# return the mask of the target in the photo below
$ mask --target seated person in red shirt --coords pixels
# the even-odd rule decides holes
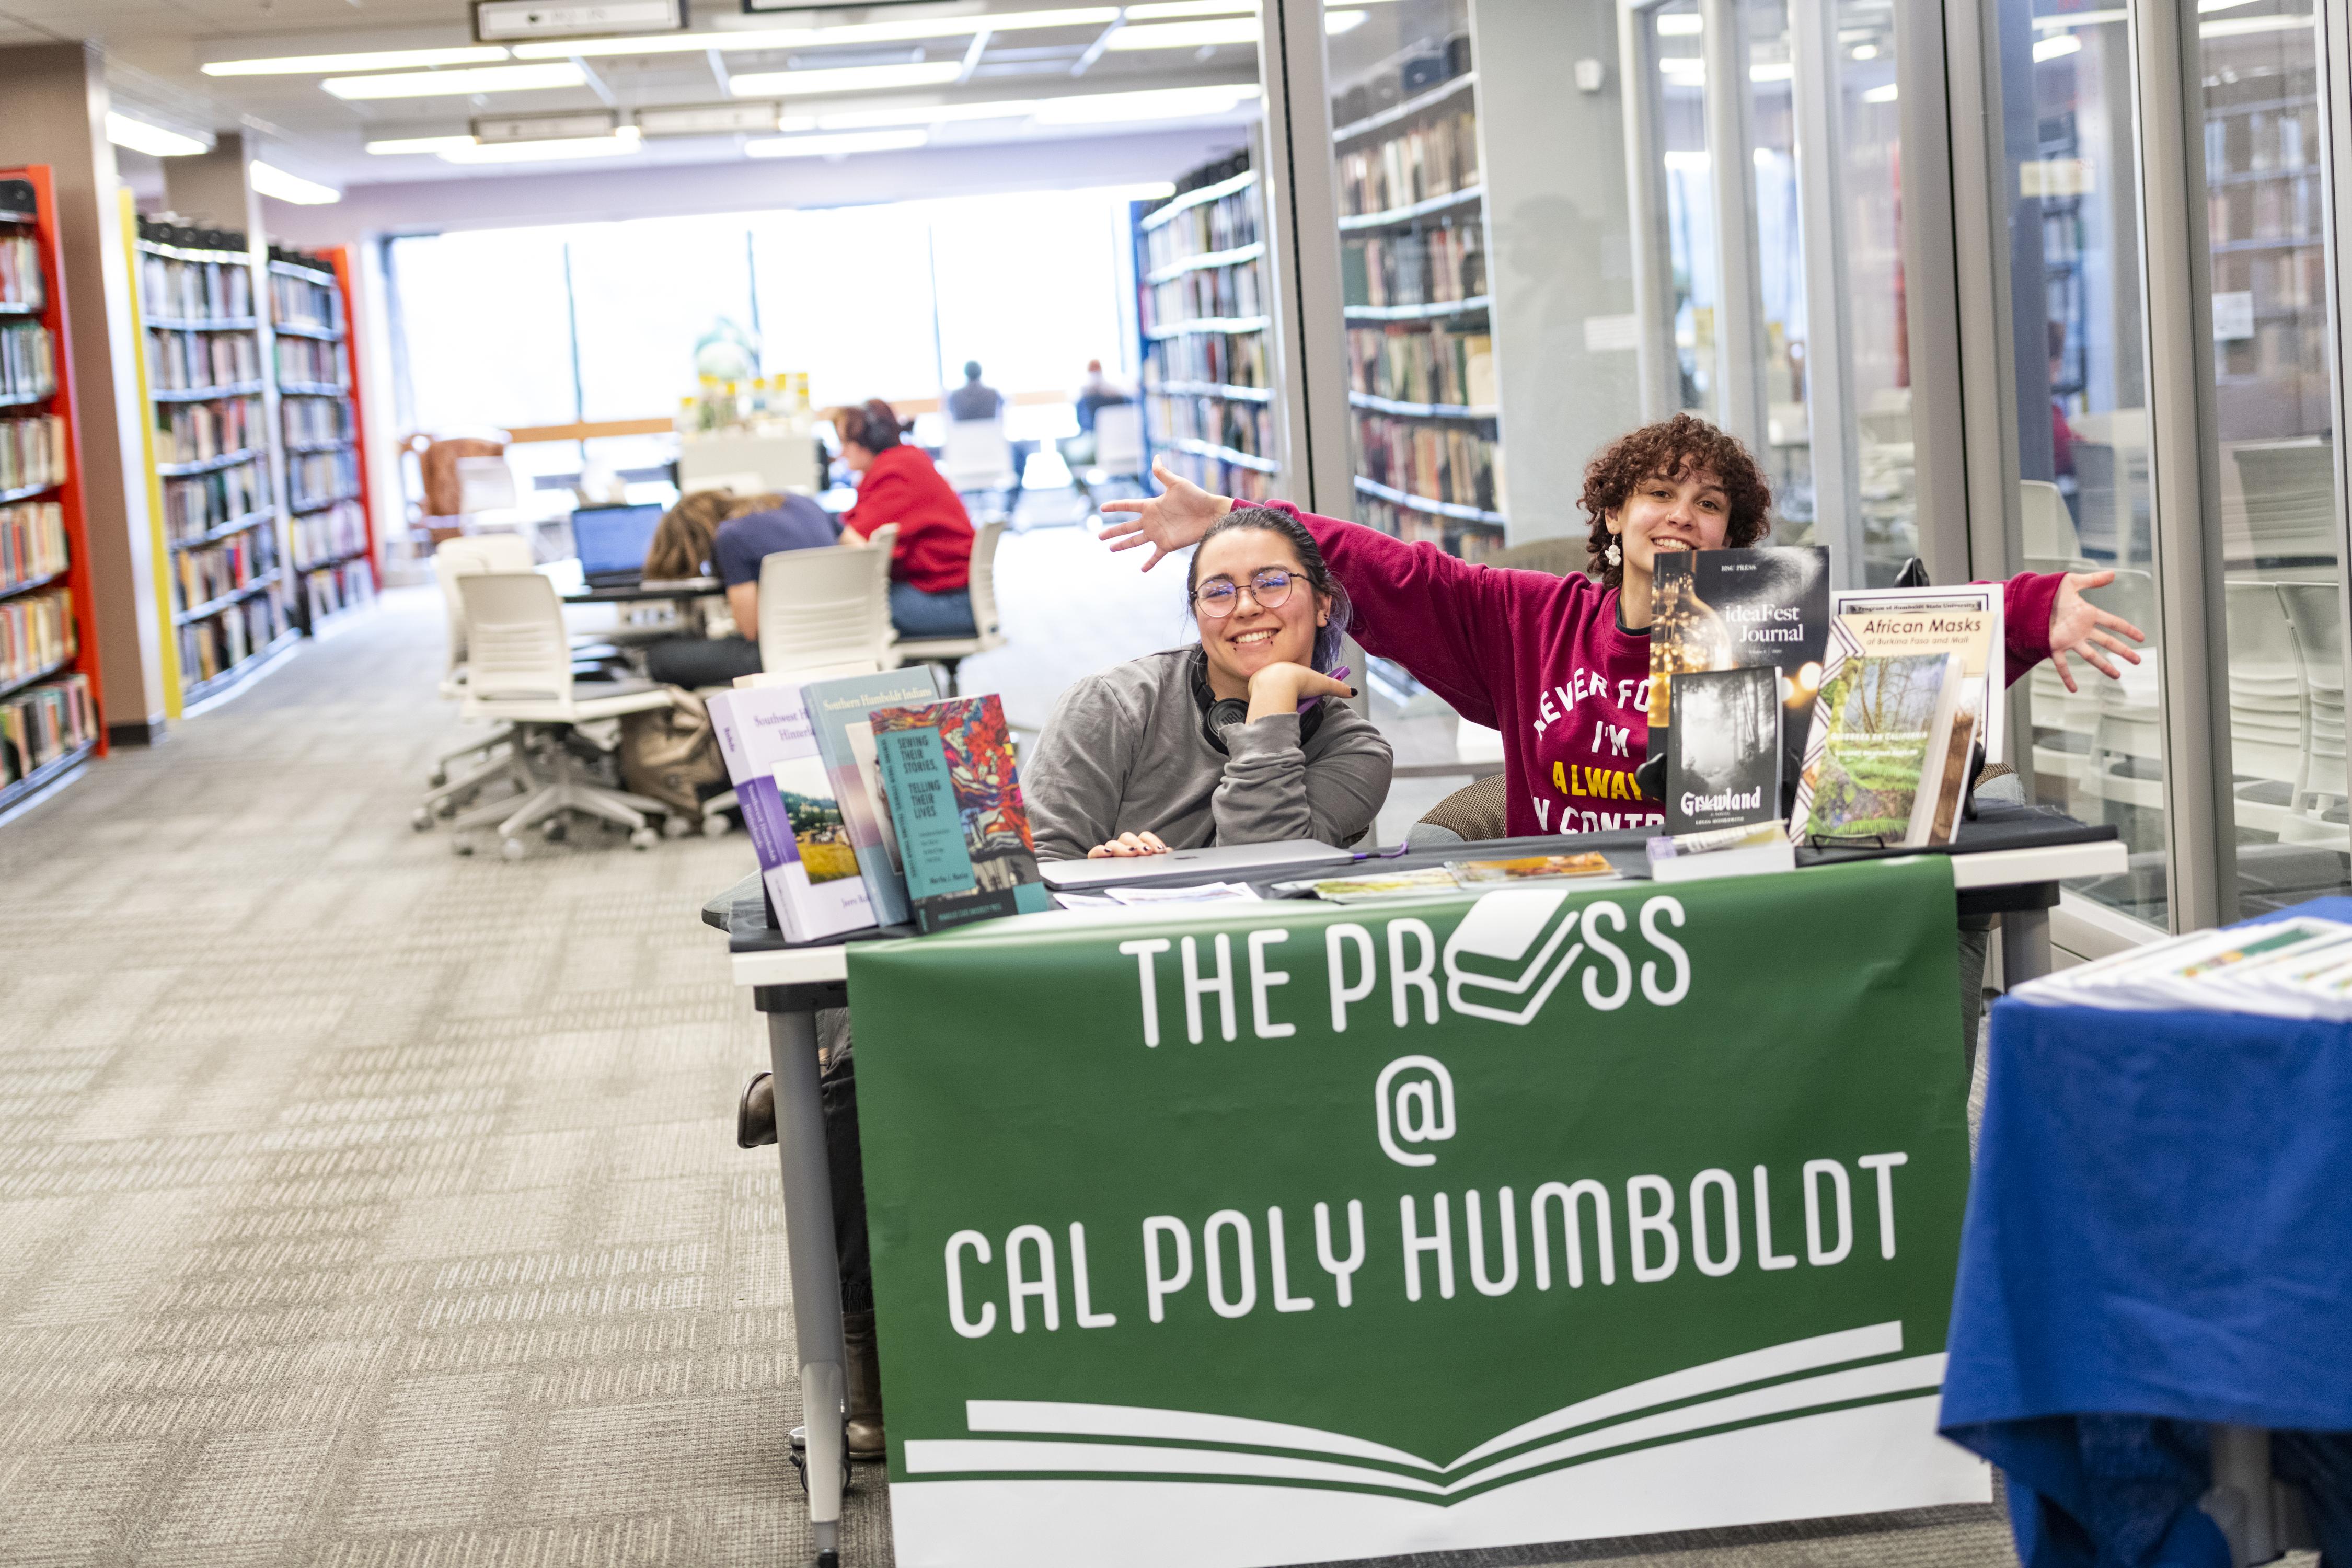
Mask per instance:
[[[958,494],[922,449],[901,441],[903,426],[887,403],[878,399],[825,411],[839,440],[843,462],[860,477],[857,503],[843,518],[845,537],[862,541],[876,530],[894,522],[899,527],[890,568],[889,603],[893,623],[901,637],[910,638],[968,637],[976,632],[969,592],[970,558],[975,531]]]
[[[824,509],[806,497],[772,494],[743,498],[713,489],[688,494],[660,520],[647,553],[645,576],[658,583],[713,574],[722,582],[736,631],[725,637],[684,637],[656,643],[647,647],[648,674],[659,682],[692,689],[723,686],[761,668],[758,640],[758,588],[763,558],[776,552],[829,546],[836,542],[837,528]]]

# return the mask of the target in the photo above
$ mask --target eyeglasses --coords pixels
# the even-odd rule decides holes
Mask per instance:
[[[1285,569],[1266,568],[1254,574],[1246,585],[1256,604],[1265,610],[1278,609],[1289,598],[1295,579],[1294,574]],[[1201,585],[1192,595],[1197,612],[1213,618],[1222,619],[1231,616],[1236,609],[1242,587],[1221,576]]]

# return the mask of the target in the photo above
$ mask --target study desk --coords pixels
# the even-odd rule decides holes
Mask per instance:
[[[789,944],[771,927],[756,875],[719,893],[702,907],[704,921],[729,933],[733,984],[751,990],[755,1009],[767,1015],[791,1274],[807,1436],[807,1503],[819,1568],[836,1566],[845,1440],[841,1417],[819,1419],[818,1412],[841,1409],[845,1388],[839,1313],[816,1305],[838,1300],[840,1291],[820,1096],[815,1009],[846,1005],[847,943]],[[2112,827],[2087,826],[2034,807],[1992,811],[1969,824],[1949,851],[1959,914],[2004,913],[2006,973],[2013,982],[2049,968],[2047,914],[2064,879],[2118,874],[2126,868],[2126,852]],[[1486,857],[1591,848],[1621,857],[1636,854],[1648,835],[1633,832],[1508,840],[1476,847]],[[1459,845],[1367,861],[1364,870],[1408,869],[1465,856]],[[1894,857],[1871,850],[1802,854],[1805,865]],[[901,929],[861,933],[852,941],[911,935]]]

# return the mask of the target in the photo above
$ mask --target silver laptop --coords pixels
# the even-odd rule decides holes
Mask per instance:
[[[1316,841],[1293,841],[1194,848],[1153,856],[1044,862],[1039,869],[1047,887],[1063,891],[1110,884],[1146,884],[1207,874],[1231,873],[1242,879],[1280,869],[1303,868],[1353,862],[1351,852]]]

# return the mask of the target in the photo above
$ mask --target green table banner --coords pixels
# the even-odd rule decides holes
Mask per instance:
[[[1100,920],[1057,912],[849,951],[849,971],[898,1562],[933,1565],[1277,1564],[1627,1535],[1990,1500],[1988,1471],[1933,1430],[1968,1170],[1950,864],[1926,857],[1674,886],[1545,884],[1368,907],[1277,900]]]

